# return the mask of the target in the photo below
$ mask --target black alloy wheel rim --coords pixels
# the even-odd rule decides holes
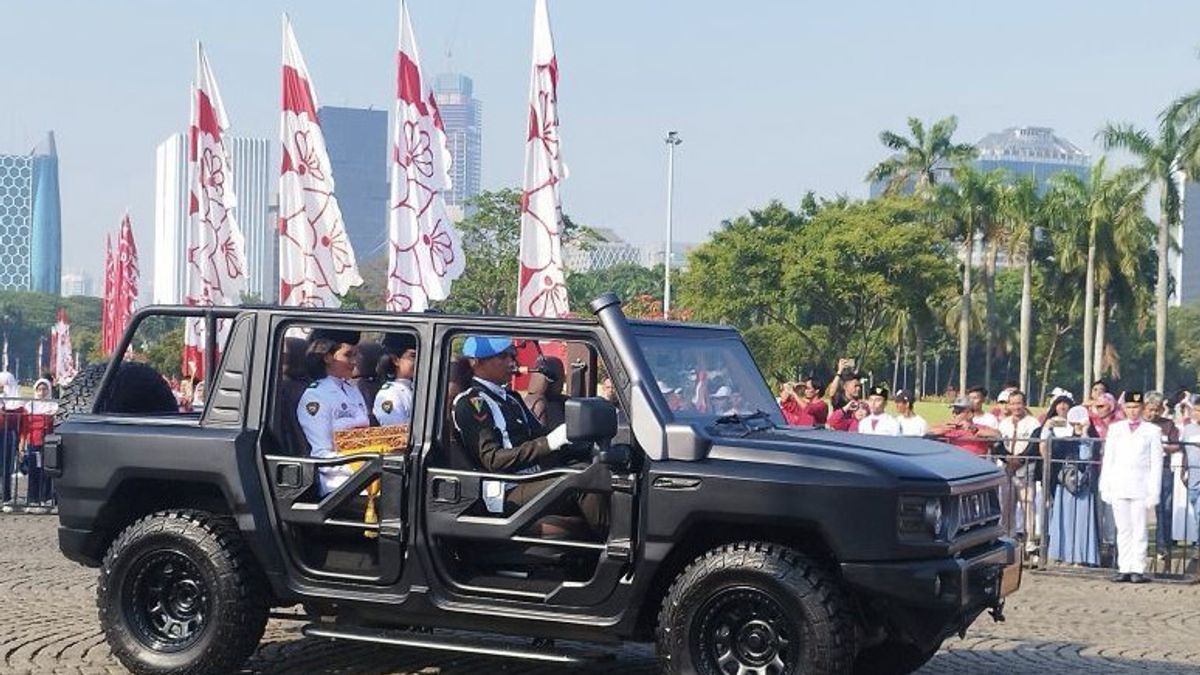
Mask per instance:
[[[205,630],[211,611],[211,598],[207,584],[197,565],[179,550],[169,549],[150,552],[133,563],[123,593],[123,605],[127,623],[138,640],[154,651],[171,653],[184,650],[195,644]]]
[[[765,592],[754,587],[740,586],[721,590],[706,601],[697,613],[694,625],[699,641],[695,648],[696,660],[702,672],[724,675],[785,675],[793,672],[797,657],[799,631],[777,601]]]

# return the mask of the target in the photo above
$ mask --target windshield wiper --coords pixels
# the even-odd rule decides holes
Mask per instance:
[[[759,431],[776,428],[776,426],[772,420],[770,414],[760,409],[752,413],[742,414],[734,412],[725,414],[718,417],[713,421],[713,426],[736,425],[743,429],[743,437]]]

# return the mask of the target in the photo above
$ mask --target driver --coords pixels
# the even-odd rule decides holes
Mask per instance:
[[[472,371],[472,384],[455,398],[452,408],[452,419],[466,452],[474,457],[486,472],[523,474],[536,473],[563,463],[559,450],[568,444],[565,424],[549,430],[542,426],[521,399],[506,387],[516,369],[516,351],[510,338],[495,336],[471,336],[465,340],[463,351]],[[530,501],[546,488],[553,479],[517,483],[483,480],[483,500],[490,513],[510,512]],[[576,497],[581,511],[593,530],[601,532],[607,515],[602,494],[585,493]]]

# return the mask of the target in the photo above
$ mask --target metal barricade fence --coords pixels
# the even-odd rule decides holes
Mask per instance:
[[[944,441],[990,442],[992,450],[983,456],[1004,469],[1008,479],[1000,488],[1006,529],[1021,543],[1026,564],[1043,569],[1083,571],[1089,568],[1107,571],[1117,567],[1117,535],[1112,506],[1102,501],[1099,488],[1105,440],[1097,438],[1052,435],[1045,437],[935,439]],[[1161,580],[1200,582],[1200,455],[1200,441],[1167,442],[1157,507],[1147,506],[1147,572]]]
[[[47,514],[58,511],[53,481],[43,470],[42,444],[35,442],[51,431],[53,424],[53,413],[31,411],[48,404],[56,409],[57,401],[22,397],[7,397],[0,399],[0,476],[3,480],[0,490],[0,511],[7,513]]]

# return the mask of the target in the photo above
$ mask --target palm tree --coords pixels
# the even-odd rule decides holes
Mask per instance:
[[[936,193],[939,210],[952,237],[959,242],[962,267],[962,285],[959,327],[959,391],[965,391],[967,386],[972,283],[972,262],[976,237],[984,233],[993,231],[998,209],[999,197],[1006,173],[1002,170],[980,171],[968,166],[961,166],[954,170],[954,182],[940,186]],[[990,380],[990,366],[985,366],[985,380]],[[989,313],[992,304],[989,297],[986,302]],[[990,363],[990,353],[986,357]],[[990,317],[986,324],[990,326]],[[990,339],[987,346],[990,351]]]
[[[1160,117],[1157,137],[1127,124],[1115,125],[1110,123],[1097,134],[1107,149],[1123,149],[1134,155],[1140,162],[1139,172],[1145,181],[1156,185],[1159,189],[1160,207],[1156,249],[1158,257],[1155,296],[1155,387],[1161,391],[1165,382],[1167,313],[1169,278],[1167,259],[1172,229],[1178,225],[1180,216],[1180,192],[1177,174],[1181,169],[1190,142],[1180,116],[1184,113],[1176,106],[1170,106]]]
[[[1042,215],[1042,201],[1039,195],[1036,179],[1031,176],[1022,176],[1004,189],[1002,210],[1008,233],[1007,241],[1010,258],[1022,260],[1022,291],[1020,308],[1019,359],[1019,381],[1022,391],[1029,392],[1030,356],[1032,341],[1032,312],[1033,254],[1035,233],[1039,226]]]
[[[896,154],[879,163],[868,173],[866,180],[870,182],[887,181],[885,194],[895,194],[909,185],[918,192],[923,192],[936,186],[935,169],[949,169],[976,156],[976,151],[973,145],[953,142],[952,137],[957,128],[957,117],[950,116],[935,122],[928,130],[920,119],[913,117],[908,118],[910,137],[886,130],[880,133],[880,142]]]
[[[1141,251],[1136,232],[1144,232],[1145,217],[1143,207],[1147,186],[1140,169],[1128,168],[1106,175],[1106,160],[1102,158],[1093,165],[1086,180],[1072,174],[1062,173],[1051,179],[1051,188],[1045,199],[1046,215],[1061,271],[1067,274],[1084,273],[1084,307],[1082,388],[1086,392],[1091,381],[1101,374],[1105,342],[1104,328],[1107,324],[1109,288],[1117,277],[1122,279],[1122,287],[1136,288],[1140,277],[1136,261]],[[1098,294],[1101,298],[1098,324],[1096,308]],[[1080,256],[1080,250],[1086,251],[1086,258]]]

